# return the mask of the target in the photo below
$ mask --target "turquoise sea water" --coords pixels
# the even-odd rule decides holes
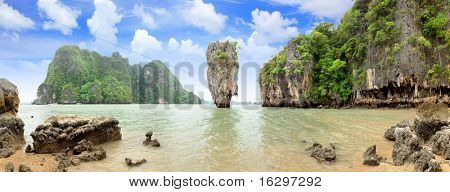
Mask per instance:
[[[76,167],[71,167],[69,171],[358,171],[361,166],[363,152],[372,144],[377,144],[379,153],[389,157],[392,144],[384,139],[384,131],[393,125],[403,120],[414,120],[414,110],[360,109],[337,110],[333,109],[302,109],[280,108],[264,108],[254,105],[236,105],[229,109],[217,109],[212,105],[67,105],[45,106],[21,105],[19,114],[25,123],[26,143],[32,143],[30,133],[49,116],[60,114],[71,114],[109,116],[116,118],[120,121],[123,136],[123,140],[102,145],[107,150],[107,158],[97,162],[84,163]],[[305,149],[313,144],[311,142],[330,143],[336,144],[338,161],[332,165],[323,165],[318,163],[306,154]],[[162,148],[145,147],[142,143],[148,131],[154,131],[154,137],[161,142]],[[148,162],[138,167],[128,168],[124,162],[126,157],[138,160],[146,157]]]

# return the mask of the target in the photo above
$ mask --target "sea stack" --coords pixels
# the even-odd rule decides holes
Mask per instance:
[[[238,92],[237,79],[238,69],[239,71],[238,55],[236,49],[236,43],[228,41],[222,42],[217,41],[213,43],[210,43],[206,52],[208,67],[207,75],[209,88],[214,102],[218,108],[229,108],[232,95],[233,96],[237,96]]]
[[[24,132],[24,123],[17,115],[19,107],[20,100],[19,100],[17,87],[6,79],[0,78],[0,158],[5,158],[10,156],[17,150],[21,148],[25,145]]]

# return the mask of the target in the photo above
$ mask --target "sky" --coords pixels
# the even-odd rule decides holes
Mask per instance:
[[[317,23],[326,21],[338,24],[341,17],[353,4],[353,0],[166,0],[76,0],[0,0],[0,78],[6,78],[18,86],[21,102],[32,102],[36,97],[37,88],[45,79],[48,67],[57,49],[63,45],[71,44],[109,56],[114,52],[118,52],[124,57],[128,58],[131,64],[147,63],[153,60],[162,60],[180,80],[183,86],[206,100],[211,100],[206,79],[206,49],[210,42],[229,40],[238,41],[240,72],[238,76],[239,96],[232,100],[239,101],[259,101],[259,87],[257,83],[257,74],[264,64],[281,50],[289,40],[301,33],[308,34]]]

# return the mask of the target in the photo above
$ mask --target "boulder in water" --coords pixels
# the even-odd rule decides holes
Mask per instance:
[[[153,139],[152,141],[152,138],[153,132],[151,131],[146,134],[146,138],[143,143],[146,146],[150,145],[151,146],[156,147],[160,147],[160,144],[158,140],[157,139]]]
[[[305,150],[309,153],[310,156],[314,158],[319,162],[326,162],[330,163],[335,162],[336,158],[336,154],[334,145],[330,144],[330,147],[324,147],[320,144],[318,143],[314,143],[313,146],[312,146]]]
[[[129,158],[126,158],[125,161],[127,165],[131,167],[135,167],[147,162],[147,160],[145,159],[140,160],[136,162],[133,162],[133,160]]]

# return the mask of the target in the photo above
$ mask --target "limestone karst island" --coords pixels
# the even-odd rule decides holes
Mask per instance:
[[[253,1],[229,1],[183,0],[179,2],[151,1],[122,2],[110,0],[100,0],[73,2],[39,0],[26,5],[18,1],[0,0],[0,115],[0,171],[13,172],[324,172],[450,172],[450,5],[449,0],[342,0],[334,4],[312,1],[306,7],[303,1],[261,0]]]

